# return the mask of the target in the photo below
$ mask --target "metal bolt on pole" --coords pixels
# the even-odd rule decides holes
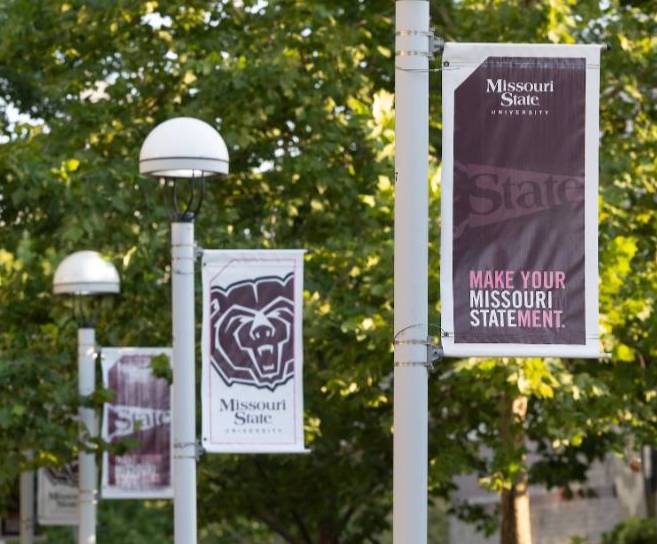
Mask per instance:
[[[399,0],[396,4],[395,93],[395,162],[396,176],[395,199],[394,298],[394,329],[396,333],[394,380],[394,389],[393,536],[395,544],[427,544],[428,432],[428,352],[426,344],[428,333],[428,107],[429,94],[428,75],[430,51],[429,1]]]
[[[192,221],[172,223],[172,304],[173,326],[173,427],[174,453],[174,528],[175,544],[195,544],[197,540],[196,473],[195,359],[194,298],[194,225]]]
[[[79,510],[78,544],[96,544],[96,520],[97,470],[95,453],[89,453],[83,451],[79,453]],[[78,333],[78,355],[79,395],[84,398],[94,393],[95,387],[95,363],[96,355],[95,332],[94,328],[79,328]],[[79,412],[80,422],[92,438],[98,435],[98,422],[96,412],[93,408],[80,407]],[[81,438],[86,435],[81,427]]]

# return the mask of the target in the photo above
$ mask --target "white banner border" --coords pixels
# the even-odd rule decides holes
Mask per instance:
[[[279,259],[288,257],[296,260],[295,293],[295,307],[303,308],[304,255],[306,250],[242,249],[238,250],[204,250],[202,262],[203,273],[202,278],[203,305],[202,330],[202,377],[201,381],[202,419],[202,448],[209,453],[262,454],[293,454],[308,453],[305,444],[303,420],[303,314],[295,321],[295,338],[294,355],[295,359],[294,400],[296,405],[294,426],[296,439],[292,444],[274,444],[269,445],[257,444],[239,444],[213,443],[210,439],[209,405],[210,395],[205,393],[205,384],[210,382],[210,362],[209,344],[210,332],[207,327],[209,323],[209,295],[209,278],[206,277],[205,268],[214,259],[229,255],[238,258],[253,259],[263,255],[263,260],[271,260],[274,255]]]
[[[445,357],[548,357],[601,358],[599,333],[598,284],[598,192],[599,178],[598,165],[600,133],[599,122],[600,51],[604,45],[461,43],[447,42],[442,55],[442,113],[441,218],[440,292],[441,298],[441,326],[442,346]],[[586,343],[581,345],[561,344],[469,343],[454,343],[454,320],[452,243],[453,225],[453,181],[454,95],[458,86],[469,76],[490,56],[537,57],[577,57],[586,59],[585,182],[585,267]]]
[[[153,500],[166,500],[174,498],[173,483],[174,479],[173,444],[173,384],[171,384],[170,391],[171,398],[170,403],[171,416],[170,457],[170,486],[157,491],[122,491],[113,486],[109,485],[108,479],[109,475],[109,454],[106,450],[102,453],[101,474],[101,482],[99,497],[103,499],[118,500],[132,499]],[[103,347],[99,348],[101,360],[102,380],[103,386],[107,387],[110,367],[123,355],[147,355],[156,356],[164,353],[169,359],[173,369],[173,349],[166,347]],[[101,437],[107,441],[108,433],[108,403],[104,403],[102,414]]]

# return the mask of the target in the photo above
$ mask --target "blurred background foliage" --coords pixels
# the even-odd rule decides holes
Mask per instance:
[[[79,447],[73,415],[76,410],[75,322],[70,304],[51,295],[52,273],[63,256],[80,249],[98,249],[121,270],[122,296],[97,308],[98,343],[109,346],[170,344],[169,211],[160,186],[137,175],[137,155],[151,127],[172,116],[191,115],[215,125],[229,146],[232,172],[227,180],[211,183],[197,226],[198,245],[209,248],[305,248],[305,424],[308,456],[206,456],[199,465],[199,518],[201,542],[384,543],[390,519],[392,478],[392,271],[394,160],[394,3],[390,0],[112,0],[4,0],[0,5],[0,437],[0,498],[9,498],[22,468],[70,461]],[[656,373],[657,201],[657,2],[545,0],[431,1],[435,31],[449,41],[608,43],[601,70],[600,271],[602,342],[613,358],[606,362],[546,359],[441,362],[430,378],[430,491],[433,498],[449,497],[455,473],[477,473],[487,489],[509,489],[524,470],[526,450],[500,438],[501,400],[509,395],[528,398],[528,416],[512,430],[530,438],[540,461],[531,467],[530,480],[560,487],[582,479],[592,459],[655,442],[657,399]],[[171,504],[103,502],[100,509],[99,543],[162,542],[171,540]],[[431,72],[430,267],[431,323],[439,326],[440,72]],[[70,530],[53,530],[48,542],[70,542]],[[36,453],[32,466],[21,454],[29,448]],[[463,516],[486,521],[457,506]]]

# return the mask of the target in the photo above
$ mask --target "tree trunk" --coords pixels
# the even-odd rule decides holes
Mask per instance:
[[[338,537],[335,533],[335,531],[333,527],[322,525],[320,525],[319,534],[318,544],[338,544]]]
[[[502,520],[500,534],[500,544],[532,544],[530,505],[528,490],[528,473],[524,471],[508,490],[504,490],[501,495],[501,510]],[[522,446],[525,440],[523,425],[527,410],[527,397],[504,397],[502,414],[501,429],[501,437],[504,443],[512,443],[518,447]]]

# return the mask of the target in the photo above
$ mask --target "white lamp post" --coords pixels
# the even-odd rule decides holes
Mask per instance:
[[[395,195],[394,310],[395,341],[394,398],[393,539],[395,544],[425,544],[427,540],[428,437],[428,375],[427,370],[428,302],[428,196],[429,58],[430,2],[416,0],[396,0],[395,112],[395,166],[396,174]]]
[[[173,185],[174,219],[172,225],[172,282],[173,360],[174,512],[175,544],[193,544],[197,542],[196,487],[195,345],[194,324],[194,262],[195,258],[193,222],[202,202],[205,178],[228,173],[229,156],[225,143],[217,131],[207,123],[193,118],[181,117],[163,122],[151,131],[142,145],[139,161],[139,173],[162,179]],[[187,186],[188,199],[178,208],[180,181]]]
[[[115,267],[93,251],[79,251],[66,257],[57,268],[54,278],[54,294],[81,296],[95,296],[119,293],[120,287],[119,275]],[[97,474],[95,454],[82,451],[79,454],[79,467],[78,544],[96,544],[96,510]],[[79,325],[78,336],[78,355],[79,393],[81,397],[87,397],[95,391],[95,361],[96,357],[95,330],[91,324],[83,320]],[[98,435],[98,421],[95,409],[82,407],[79,410],[80,420],[89,436],[94,437]],[[83,439],[85,435],[81,427],[80,435]]]
[[[20,480],[20,544],[33,544],[34,538],[34,471],[31,470],[21,473]],[[30,450],[25,453],[28,460],[32,460],[34,453]]]

